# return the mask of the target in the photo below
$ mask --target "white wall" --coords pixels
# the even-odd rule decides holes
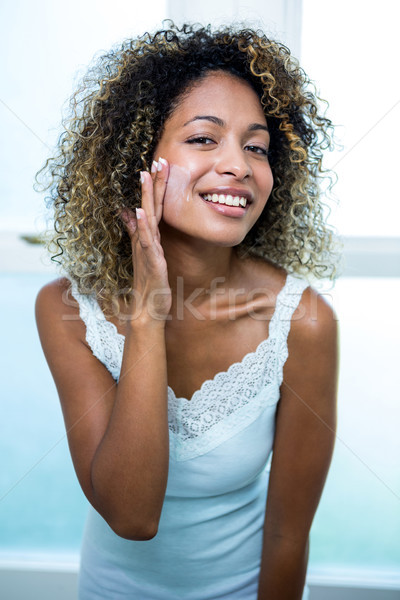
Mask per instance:
[[[250,26],[260,27],[267,33],[289,46],[295,56],[300,56],[300,44],[302,0],[225,0],[221,3],[216,0],[203,0],[199,3],[192,0],[168,0],[168,15],[177,23],[182,23],[186,21],[217,25],[243,21]]]
[[[7,0],[0,3],[0,56],[7,59],[2,61],[0,84],[0,126],[1,136],[0,159],[0,230],[28,232],[41,231],[44,223],[38,216],[43,210],[43,198],[33,190],[34,175],[42,165],[56,139],[61,119],[61,108],[75,87],[76,73],[85,71],[88,64],[96,53],[110,49],[112,45],[126,37],[132,36],[161,25],[161,20],[166,17],[166,0],[151,0],[151,10],[140,0],[115,0],[111,3],[105,0],[69,0],[65,2],[49,0]]]

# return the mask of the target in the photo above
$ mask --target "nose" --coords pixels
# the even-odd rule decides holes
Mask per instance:
[[[242,180],[251,175],[252,171],[250,164],[243,148],[238,144],[231,143],[222,148],[221,149],[216,164],[216,171],[220,174],[234,176],[237,180]]]

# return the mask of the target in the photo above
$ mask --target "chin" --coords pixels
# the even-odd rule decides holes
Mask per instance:
[[[218,244],[224,247],[233,247],[238,245],[242,242],[245,237],[246,236],[237,236],[227,239],[226,238],[222,241]]]
[[[220,226],[213,228],[210,223],[204,222],[204,227],[199,227],[199,221],[193,223],[193,219],[184,224],[184,219],[176,219],[174,215],[169,214],[165,211],[159,226],[161,235],[166,239],[170,236],[176,237],[192,238],[194,243],[197,241],[204,242],[217,247],[232,247],[236,246],[242,242],[248,232],[247,227],[245,228],[239,226],[231,227],[222,227]]]
[[[227,236],[225,231],[223,235],[214,235],[210,232],[209,236],[201,236],[201,239],[207,242],[211,245],[218,247],[234,247],[238,245],[242,242],[246,235],[235,235]]]

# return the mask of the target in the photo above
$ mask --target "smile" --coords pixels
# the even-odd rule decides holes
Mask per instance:
[[[239,206],[246,207],[247,203],[247,198],[240,196],[233,196],[229,194],[219,194],[213,193],[215,194],[205,194],[201,196],[205,201],[232,206]]]

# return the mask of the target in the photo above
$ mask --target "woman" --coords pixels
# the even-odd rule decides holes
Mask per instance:
[[[306,275],[335,277],[333,236],[323,221],[317,183],[321,173],[321,150],[328,146],[330,122],[318,113],[316,99],[306,85],[310,83],[283,46],[254,31],[184,27],[172,28],[134,40],[102,58],[73,101],[73,117],[61,140],[59,155],[50,161],[55,217],[54,245],[65,276],[45,286],[38,295],[36,313],[43,348],[58,389],[76,473],[91,507],[83,542],[80,581],[80,598],[136,598],[141,600],[302,599],[307,565],[309,532],[326,477],[334,445],[337,350],[336,320],[330,307],[307,282]]]

